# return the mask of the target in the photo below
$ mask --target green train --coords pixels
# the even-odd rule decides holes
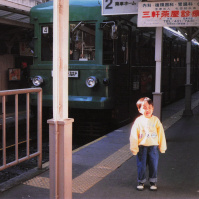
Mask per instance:
[[[75,118],[74,127],[77,133],[84,134],[97,134],[102,133],[132,121],[138,115],[135,105],[135,103],[139,97],[146,96],[152,97],[152,92],[154,92],[155,76],[155,28],[137,28],[136,21],[136,15],[110,16],[102,16],[101,12],[102,0],[70,0],[69,11],[70,38],[69,55],[69,117]],[[42,87],[43,91],[43,104],[44,112],[49,119],[52,112],[52,89],[53,29],[53,2],[52,1],[33,7],[30,12],[31,22],[34,26],[34,63],[30,68],[30,74],[33,87]],[[163,78],[162,82],[163,100],[164,105],[184,96],[184,87],[186,80],[186,41],[174,32],[164,28]],[[197,53],[198,53],[198,46],[193,44],[193,51],[196,56],[192,58],[192,77],[193,90],[198,90],[198,80],[197,76],[199,64]],[[37,100],[35,95],[31,95],[32,111],[37,104]]]

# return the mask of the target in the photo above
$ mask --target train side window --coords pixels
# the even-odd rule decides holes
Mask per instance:
[[[125,31],[121,30],[121,33],[118,39],[117,55],[117,64],[127,64],[128,62],[128,50],[129,52],[128,45],[128,33]]]
[[[41,29],[41,61],[52,61],[53,57],[53,26],[51,25],[45,25],[47,26],[42,26]]]
[[[111,36],[111,26],[112,25],[108,24],[107,25],[103,27],[103,64],[115,64],[115,46],[116,40],[112,39]]]
[[[134,64],[137,66],[154,66],[155,64],[155,41],[152,34],[151,33],[146,31],[146,32],[145,32],[140,31],[136,32],[136,45],[135,56],[135,60]]]
[[[84,23],[80,22],[77,24],[70,24],[70,60],[75,60],[84,61],[95,60],[95,24],[91,23]]]
[[[129,42],[128,29],[127,31],[126,27],[117,27],[117,35],[114,39],[112,36],[112,30],[113,26],[112,23],[108,23],[107,21],[106,25],[103,26],[103,64],[119,64],[117,65],[123,64],[127,64],[128,62],[129,56],[128,58],[129,51],[128,44],[129,46]]]

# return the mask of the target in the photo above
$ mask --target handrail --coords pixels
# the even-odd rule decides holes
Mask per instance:
[[[0,91],[0,97],[2,97],[2,131],[3,159],[3,164],[4,165],[0,166],[0,171],[1,171],[7,168],[15,165],[24,161],[32,158],[36,156],[38,156],[38,168],[41,169],[42,167],[42,89],[40,88],[27,88],[29,89],[24,89],[8,90]],[[9,95],[15,95],[15,158],[14,162],[6,163],[6,96],[8,96]],[[19,115],[18,108],[18,95],[20,94],[26,94],[26,144],[27,142],[26,149],[26,156],[23,157],[19,159],[18,154],[18,143],[19,145],[18,138],[18,113]],[[29,122],[30,114],[30,93],[37,93],[37,100],[38,104],[37,111],[37,152],[30,154],[30,148],[29,144],[30,136],[30,120]]]
[[[0,91],[0,96],[8,95],[23,94],[28,93],[32,93],[37,92],[37,93],[43,90],[40,88],[29,88],[27,89],[20,89],[10,90],[6,90]]]

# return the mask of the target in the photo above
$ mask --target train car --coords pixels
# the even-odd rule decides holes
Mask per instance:
[[[130,105],[131,101],[129,93],[130,89],[130,52],[131,28],[129,24],[123,20],[115,19],[101,16],[101,6],[98,0],[88,1],[89,0],[82,1],[72,0],[70,3],[70,39],[69,84],[69,116],[75,118],[75,123],[81,131],[94,133],[110,127],[113,124],[121,124],[131,120]],[[44,114],[52,110],[52,63],[53,15],[53,2],[38,5],[31,10],[31,21],[34,25],[35,36],[34,39],[34,63],[31,67],[30,72],[31,78],[34,86],[41,86],[43,89],[43,105],[45,109]],[[37,103],[36,96],[31,95],[31,104],[33,108]]]
[[[138,114],[135,103],[139,97],[146,96],[152,97],[152,92],[154,91],[155,71],[155,28],[136,28],[136,15],[116,16],[101,16],[101,9],[102,2],[99,0],[70,0],[69,27],[70,38],[69,55],[69,117],[75,118],[74,128],[77,133],[97,135],[106,132],[114,127],[116,128],[133,120]],[[30,12],[31,22],[34,26],[34,63],[30,69],[30,74],[33,87],[43,87],[43,108],[47,118],[51,118],[50,113],[52,113],[52,85],[53,33],[53,2],[49,2],[33,7]],[[165,104],[176,100],[179,95],[179,87],[182,91],[179,96],[184,96],[184,90],[182,89],[185,84],[185,68],[186,66],[184,58],[186,51],[186,42],[170,31],[165,29],[164,32],[164,38],[163,69],[164,73],[162,86],[164,95],[163,98]],[[37,100],[35,95],[31,95],[31,106],[34,111],[37,104]],[[179,66],[175,64],[181,63],[180,69],[176,70]],[[198,68],[198,61],[195,62],[196,68]],[[176,55],[176,44],[178,49]],[[176,80],[175,84],[172,80]]]
[[[164,106],[182,98],[185,96],[186,72],[186,49],[187,41],[184,37],[177,29],[173,28],[163,28],[163,45],[162,68],[162,77],[161,88],[163,95],[162,102]],[[134,87],[133,88],[133,96],[147,96],[155,90],[154,86],[155,76],[155,66],[154,53],[155,49],[154,36],[154,31],[149,32],[147,33],[146,29],[136,29],[136,38],[137,38],[135,46],[135,57],[132,62],[131,73],[133,77],[130,78],[134,85],[139,85]],[[198,77],[199,73],[199,57],[197,56],[199,51],[199,47],[197,42],[192,42],[191,58],[191,76],[192,92],[196,92],[199,88],[198,85],[199,81]]]

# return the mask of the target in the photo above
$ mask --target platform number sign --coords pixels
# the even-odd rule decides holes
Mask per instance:
[[[42,33],[44,34],[48,34],[49,32],[49,28],[50,27],[46,26],[42,28]]]
[[[113,7],[111,5],[113,4],[113,0],[105,0],[105,2],[108,2],[106,6],[105,5],[105,9],[113,9]]]
[[[134,14],[138,14],[138,2],[142,1],[140,0],[103,0],[102,3],[102,15],[119,15]]]

